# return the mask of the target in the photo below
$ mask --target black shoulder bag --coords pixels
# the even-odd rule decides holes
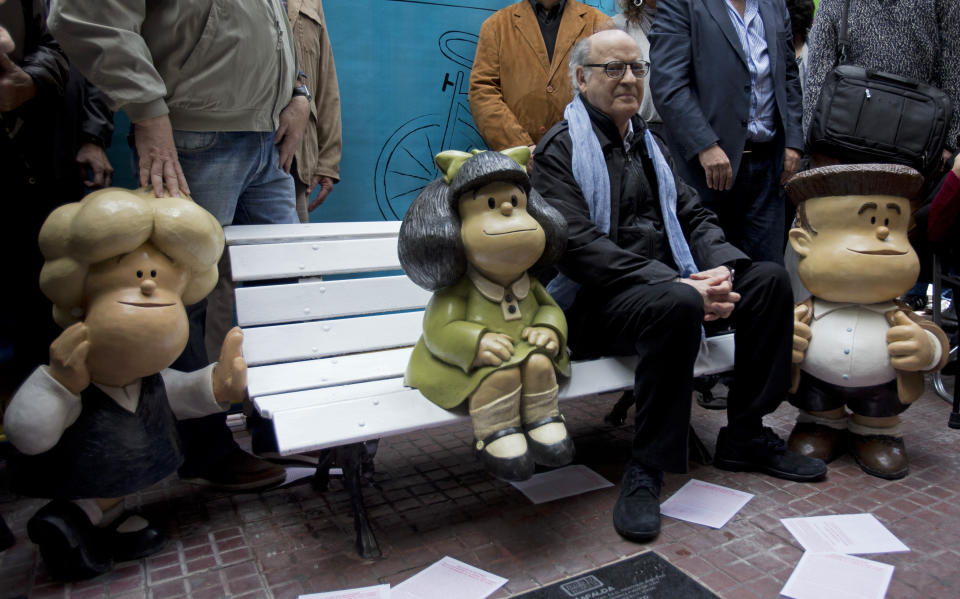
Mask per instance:
[[[844,5],[839,32],[839,64],[826,78],[808,133],[808,151],[813,154],[820,154],[849,163],[875,162],[904,164],[928,175],[939,165],[952,113],[951,102],[944,92],[930,85],[908,78],[846,64],[849,41],[847,37],[847,20],[850,4],[848,0]]]

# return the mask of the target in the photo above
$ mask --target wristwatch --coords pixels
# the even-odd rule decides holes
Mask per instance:
[[[313,98],[306,84],[299,84],[293,88],[292,97],[302,96],[306,97],[308,102],[312,101]]]

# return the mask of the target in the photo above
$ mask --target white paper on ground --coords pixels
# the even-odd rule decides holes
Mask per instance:
[[[894,570],[894,566],[874,561],[842,554],[813,553],[807,552],[801,558],[797,566],[781,591],[781,594],[794,599],[882,599],[885,595]]]
[[[753,498],[753,494],[694,479],[691,479],[669,498],[661,504],[661,514],[678,519],[715,528],[721,528],[745,505]]]
[[[447,556],[391,589],[390,598],[395,599],[483,599],[491,594],[507,582],[507,579],[491,574]]]
[[[391,599],[390,585],[386,584],[346,590],[299,595],[299,599]]]
[[[525,495],[535,504],[541,504],[558,499],[576,495],[599,489],[613,486],[613,484],[585,465],[572,465],[534,475],[530,480],[510,483]]]
[[[898,539],[870,513],[787,518],[780,521],[807,552],[819,553],[866,554],[910,551],[910,549]]]

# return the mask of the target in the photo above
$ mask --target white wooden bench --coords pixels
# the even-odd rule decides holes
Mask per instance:
[[[431,296],[401,273],[397,253],[399,221],[225,227],[233,280],[239,284],[236,293],[237,320],[244,331],[244,354],[249,366],[248,392],[259,414],[272,423],[280,455],[348,445],[465,420],[467,416],[442,409],[402,382],[411,349],[421,334],[422,310]],[[572,362],[572,376],[560,384],[561,400],[633,388],[634,357],[611,357]],[[733,362],[733,335],[723,335],[709,339],[706,351],[702,351],[695,368],[697,375],[729,370]],[[369,558],[380,554],[367,523],[360,496],[354,506],[358,511],[358,549]]]

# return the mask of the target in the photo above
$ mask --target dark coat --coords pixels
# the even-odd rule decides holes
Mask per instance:
[[[730,158],[734,179],[737,174],[746,140],[750,105],[751,82],[745,55],[727,11],[725,0],[664,0],[657,4],[658,13],[650,35],[652,67],[650,85],[655,104],[663,120],[670,148],[683,162],[680,175],[688,180],[701,182],[706,188],[704,171],[697,158],[699,152],[717,143]],[[789,16],[783,0],[759,0],[759,9],[766,35],[776,106],[778,165],[782,165],[784,147],[802,150],[804,146],[801,123],[802,99]]]
[[[631,286],[667,282],[680,276],[673,259],[662,220],[655,175],[641,136],[647,127],[639,116],[632,117],[636,140],[627,152],[613,122],[585,101],[604,154],[610,178],[611,198],[611,224],[609,234],[603,234],[590,220],[588,205],[571,171],[572,144],[566,121],[559,122],[543,138],[537,148],[532,177],[533,185],[551,205],[562,213],[568,224],[567,248],[558,265],[559,270],[578,283],[595,291],[606,290],[613,294]],[[702,206],[695,191],[675,176],[678,218],[699,269],[703,270],[749,258],[727,242],[714,214]],[[664,144],[658,138],[658,143],[673,171],[675,164]]]

